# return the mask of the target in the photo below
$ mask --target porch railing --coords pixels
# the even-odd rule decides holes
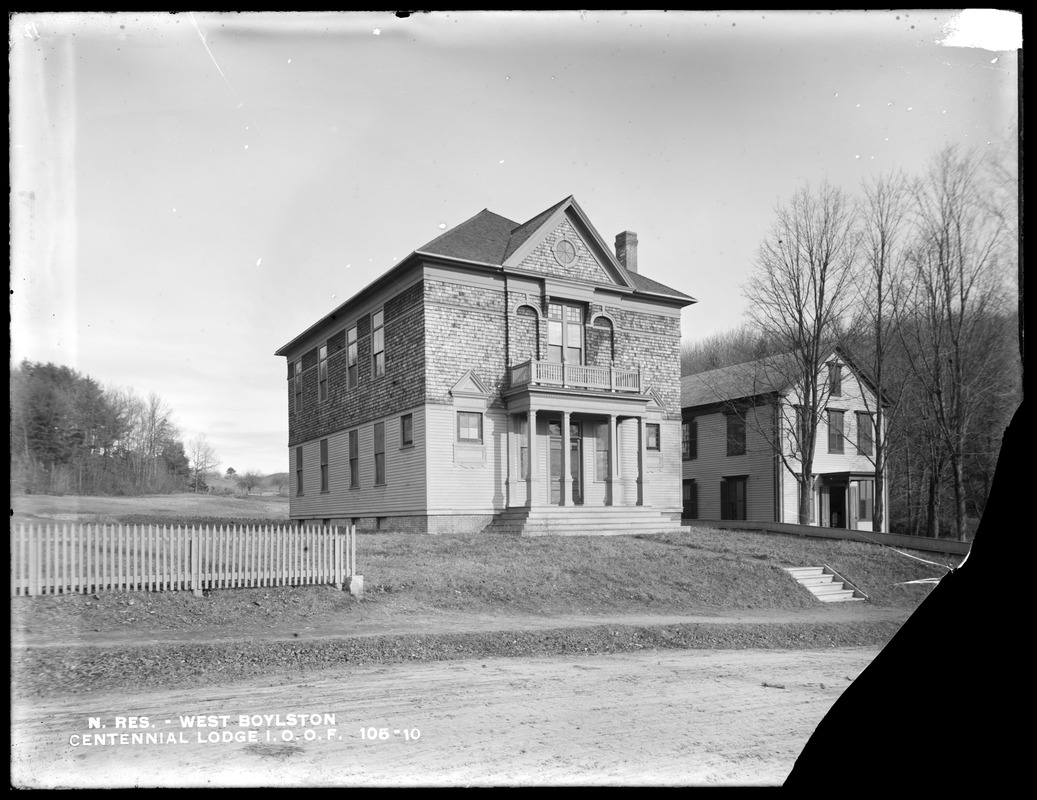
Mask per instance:
[[[610,367],[586,366],[531,359],[510,368],[510,386],[515,387],[527,385],[542,385],[569,388],[578,388],[636,393],[640,391],[640,371]]]

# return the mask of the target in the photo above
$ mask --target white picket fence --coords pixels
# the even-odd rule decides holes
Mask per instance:
[[[11,596],[25,596],[118,591],[190,591],[200,595],[202,590],[274,586],[332,585],[340,589],[356,576],[355,527],[225,526],[51,525],[17,524],[11,529]]]

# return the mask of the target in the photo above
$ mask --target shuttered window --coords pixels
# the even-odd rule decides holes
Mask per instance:
[[[844,411],[828,410],[828,452],[832,454],[842,454],[844,451],[844,433],[843,429],[844,419]]]

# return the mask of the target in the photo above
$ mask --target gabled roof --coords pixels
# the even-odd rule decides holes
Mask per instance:
[[[486,209],[416,250],[416,254],[436,255],[488,264],[514,266],[537,241],[551,233],[560,217],[571,210],[586,231],[601,259],[616,277],[618,284],[639,291],[694,302],[694,298],[651,279],[623,268],[571,195],[522,223],[517,223]]]
[[[790,378],[792,354],[784,354],[685,376],[681,377],[681,407],[692,407],[772,394],[784,394],[793,386]]]
[[[681,408],[687,408],[764,396],[771,394],[785,396],[793,387],[798,368],[794,353],[786,353],[681,377]],[[830,361],[832,356],[838,356],[871,391],[876,391],[873,381],[855,362],[849,353],[842,346],[834,346],[822,363]],[[882,400],[888,405],[888,397]]]
[[[499,264],[504,260],[504,249],[518,224],[506,218],[484,209],[473,217],[442,234],[416,251],[476,262]]]
[[[528,251],[551,233],[563,215],[571,213],[587,236],[589,244],[617,284],[625,289],[678,301],[683,305],[696,302],[694,298],[636,273],[629,272],[621,265],[571,195],[523,223],[518,223],[485,209],[412,252],[395,266],[279,349],[275,355],[286,355],[292,348],[337,318],[348,306],[382,286],[413,265],[422,256],[437,256],[484,266],[514,267]]]
[[[511,236],[502,261],[506,261],[542,226],[560,209],[574,199],[571,195],[558,203],[542,212],[530,220],[514,229]]]

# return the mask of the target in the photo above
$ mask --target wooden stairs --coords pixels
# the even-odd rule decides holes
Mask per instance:
[[[532,508],[511,508],[503,512],[487,527],[486,532],[529,537],[551,535],[559,536],[574,535],[626,535],[683,532],[678,512],[670,514],[639,506],[550,506]]]
[[[868,600],[867,595],[843,578],[828,566],[818,567],[789,567],[785,568],[800,584],[806,588],[821,602],[837,602],[861,600]]]

